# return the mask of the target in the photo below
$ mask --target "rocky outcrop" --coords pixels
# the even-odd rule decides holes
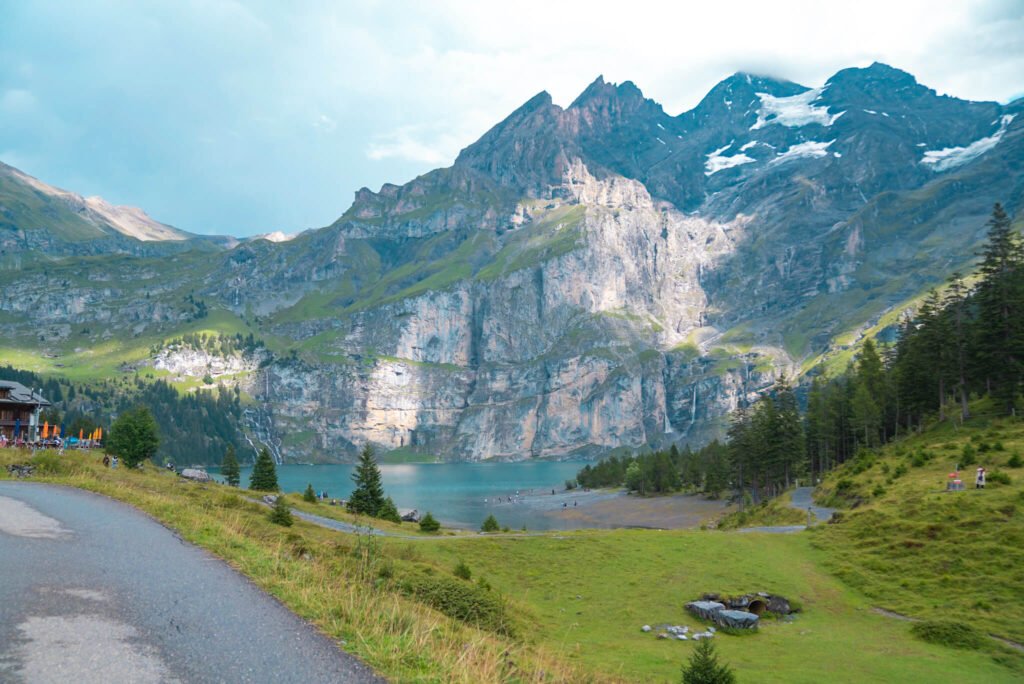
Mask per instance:
[[[246,440],[268,445],[277,458],[345,460],[366,443],[451,459],[557,458],[678,442],[696,445],[722,434],[729,412],[768,390],[781,374],[793,377],[952,270],[970,264],[992,201],[1003,200],[1013,211],[1024,190],[1024,105],[970,102],[938,95],[904,72],[878,64],[839,72],[819,88],[747,74],[729,76],[692,110],[672,117],[630,82],[614,85],[599,78],[566,109],[541,92],[461,152],[455,163],[406,183],[359,190],[350,209],[332,225],[280,242],[249,240],[226,249],[218,242],[135,240],[113,225],[99,228],[53,192],[34,199],[18,175],[0,173],[0,197],[17,197],[0,205],[0,313],[9,333],[50,355],[85,364],[93,347],[136,339],[160,346],[207,315],[271,340],[274,353],[250,358],[165,349],[146,361],[179,377],[233,377],[254,401],[245,411]],[[108,260],[89,259],[90,254],[122,254]]]

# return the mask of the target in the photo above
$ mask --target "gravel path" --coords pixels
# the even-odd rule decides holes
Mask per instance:
[[[183,540],[153,520],[125,504],[77,489],[32,483],[0,481],[0,682],[74,682],[78,684],[121,682],[383,682],[362,663],[217,558]]]

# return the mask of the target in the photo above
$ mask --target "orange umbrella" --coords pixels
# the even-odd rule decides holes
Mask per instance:
[[[47,440],[49,432],[49,427],[48,422],[47,420],[44,424],[42,432],[42,438]]]
[[[60,437],[61,428],[57,425],[56,424],[53,428],[53,436],[56,437]]]
[[[84,429],[80,428],[79,437],[79,441],[82,441],[84,437]]]
[[[103,435],[103,431],[102,427],[100,427],[96,430],[98,430],[97,439],[100,440],[101,440]]]

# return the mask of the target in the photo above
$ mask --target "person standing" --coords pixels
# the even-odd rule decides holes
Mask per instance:
[[[978,467],[976,477],[976,489],[985,489],[985,477],[986,473],[984,467]]]

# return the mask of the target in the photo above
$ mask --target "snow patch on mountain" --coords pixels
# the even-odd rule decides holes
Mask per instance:
[[[799,158],[817,158],[827,156],[829,146],[835,142],[834,138],[833,140],[826,142],[822,142],[810,141],[793,145],[770,161],[768,165],[774,165]]]
[[[999,143],[1015,115],[1011,114],[1001,116],[999,129],[994,134],[975,141],[966,146],[953,147],[936,150],[925,151],[921,163],[932,166],[934,171],[940,172],[961,166],[979,157],[993,148]]]
[[[793,128],[814,124],[829,126],[845,113],[830,114],[828,106],[814,106],[814,102],[821,96],[822,88],[808,90],[801,94],[785,97],[776,97],[766,93],[756,93],[760,99],[761,105],[757,112],[758,118],[750,130],[756,130],[772,124],[778,124]]]
[[[725,156],[722,154],[732,146],[732,142],[730,144],[718,149],[707,155],[707,159],[705,163],[705,175],[710,176],[720,171],[756,161],[756,160],[742,153],[730,156]],[[748,149],[745,145],[741,150]]]

